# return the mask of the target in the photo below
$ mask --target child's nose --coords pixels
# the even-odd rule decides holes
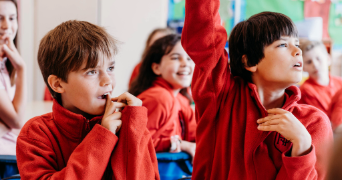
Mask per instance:
[[[105,72],[101,79],[100,83],[100,87],[101,86],[111,85],[113,82],[111,76],[106,73]]]
[[[300,48],[296,46],[295,47],[293,52],[294,56],[302,56],[302,52]]]
[[[8,29],[8,23],[7,19],[3,20],[1,22],[1,29]]]

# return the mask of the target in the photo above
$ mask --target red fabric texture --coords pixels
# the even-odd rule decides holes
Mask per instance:
[[[147,111],[145,107],[136,107],[128,106],[123,109],[122,114],[122,126],[117,136],[99,124],[102,118],[101,116],[88,120],[81,115],[70,112],[61,106],[54,100],[53,108],[53,112],[40,116],[34,118],[27,122],[21,131],[17,143],[17,158],[18,166],[22,180],[31,179],[87,179],[91,180],[98,179],[113,179],[142,180],[159,179],[158,166],[155,152],[150,135],[146,127],[147,119]]]
[[[180,138],[187,141],[194,142],[196,133],[196,124],[195,115],[190,105],[189,104],[189,100],[181,94],[179,92],[176,97],[170,84],[162,78],[158,77],[153,84],[153,86],[142,93],[137,97],[143,101],[143,105],[148,109],[148,118],[147,127],[151,134],[153,140],[154,146],[157,152],[169,152],[171,144],[170,141],[170,137],[174,135],[179,135]],[[181,121],[182,120],[182,125],[181,126]]]
[[[53,98],[50,92],[49,91],[48,87],[46,86],[45,85],[44,96],[44,101],[53,101]]]
[[[273,180],[324,179],[326,175],[325,163],[329,149],[327,145],[333,141],[331,127],[327,116],[315,107],[297,104],[301,94],[297,87],[291,86],[285,90],[286,98],[283,108],[293,114],[306,127],[312,138],[312,149],[308,154],[298,157],[289,157],[293,145],[276,132],[264,132],[257,129],[258,125],[256,121],[260,118],[267,116],[266,110],[261,103],[255,85],[247,82],[240,78],[231,75],[228,63],[228,55],[224,48],[227,40],[227,34],[221,23],[219,12],[219,0],[186,0],[185,22],[182,34],[182,44],[185,50],[196,64],[192,84],[192,92],[196,107],[197,128],[196,133],[196,154],[194,159],[193,180],[217,180],[254,179]]]
[[[335,130],[338,126],[342,124],[342,89],[335,93],[335,94],[332,99],[329,109],[328,113],[329,115],[330,120],[332,125],[332,129]]]
[[[342,78],[334,76],[329,75],[330,80],[329,85],[325,86],[319,85],[321,84],[316,83],[316,81],[310,78],[303,83],[300,87],[301,93],[301,100],[298,102],[301,104],[308,104],[314,106],[318,108],[324,112],[329,116],[328,111],[332,98],[335,94],[335,93],[341,89],[342,89]]]
[[[130,86],[135,79],[139,74],[140,69],[141,65],[141,62],[137,64],[134,69],[130,78],[129,83],[129,88]]]

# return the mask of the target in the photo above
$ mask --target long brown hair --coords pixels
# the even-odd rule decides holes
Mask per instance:
[[[11,86],[14,86],[15,82],[15,80],[16,70],[12,64],[9,60],[7,60],[5,66],[6,64],[6,67],[10,77]],[[18,21],[18,11],[17,0],[0,0],[1,1],[8,1],[13,2],[16,8],[17,14],[17,23]],[[17,46],[17,35],[16,35],[13,41],[14,41],[14,44],[16,48]]]
[[[172,29],[168,28],[158,28],[154,30],[153,30],[148,37],[145,44],[145,48],[142,55],[142,59],[144,59],[144,57],[145,57],[151,42],[151,41],[155,34],[160,33],[165,33],[167,35],[171,34],[175,34],[175,33]]]
[[[181,41],[181,36],[176,34],[171,34],[166,36],[155,41],[147,51],[145,56],[143,58],[141,66],[139,72],[139,74],[132,83],[130,89],[127,91],[135,96],[137,96],[140,94],[144,91],[151,87],[158,76],[153,72],[152,67],[151,69],[153,63],[155,63],[160,64],[161,60],[164,55],[169,54],[177,43]],[[187,88],[182,88],[184,89],[181,89],[180,93],[188,99],[190,104],[191,104],[193,100],[192,99],[190,95],[188,93]]]

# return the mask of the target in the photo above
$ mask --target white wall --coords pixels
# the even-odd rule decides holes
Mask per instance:
[[[109,33],[123,43],[120,46],[119,53],[116,58],[116,87],[114,91],[114,95],[118,95],[128,90],[128,82],[132,71],[135,65],[139,62],[148,34],[155,28],[162,27],[166,27],[168,0],[147,0],[143,1],[139,0],[54,0],[21,0],[19,14],[20,18],[19,45],[20,52],[27,64],[28,86],[28,100],[33,101],[42,100],[45,86],[37,61],[37,53],[40,40],[48,31],[65,21],[74,19],[88,21],[105,27]]]
[[[101,26],[105,27],[109,33],[113,35],[117,39],[123,43],[119,47],[119,51],[116,60],[115,75],[116,73],[116,86],[113,93],[116,96],[128,90],[128,85],[129,79],[135,65],[139,62],[144,46],[146,40],[150,32],[154,29],[160,27],[166,27],[167,17],[168,0],[101,0]]]

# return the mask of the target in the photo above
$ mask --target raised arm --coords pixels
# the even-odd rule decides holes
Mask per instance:
[[[212,103],[210,109],[211,113],[214,115],[218,108],[216,106],[218,101],[217,100],[223,89],[226,83],[230,83],[230,72],[228,62],[228,54],[224,48],[227,41],[227,34],[224,28],[221,24],[221,20],[219,14],[219,7],[220,3],[219,0],[186,0],[185,13],[185,21],[182,36],[182,43],[183,47],[195,63],[196,64],[192,83],[192,89],[197,111],[201,117],[203,113],[209,106],[208,102]],[[198,117],[197,120],[201,120]]]

